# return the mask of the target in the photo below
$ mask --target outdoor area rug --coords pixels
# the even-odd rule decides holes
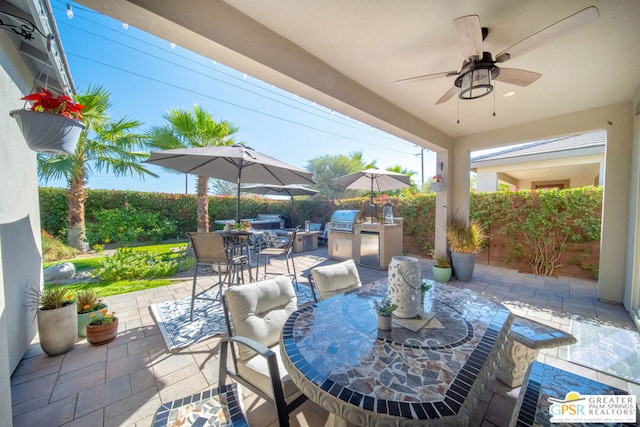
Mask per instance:
[[[569,360],[574,363],[598,370],[617,377],[640,384],[640,336],[640,332],[610,326],[571,320],[571,333],[576,337],[577,343],[569,346]]]
[[[171,352],[176,352],[191,345],[206,339],[226,332],[226,328],[223,309],[219,301],[196,300],[194,306],[193,321],[190,321],[190,312],[191,296],[179,299],[151,305],[150,311],[162,334],[167,349]],[[314,301],[310,288],[301,284],[297,293],[299,305]],[[217,290],[202,295],[205,297],[216,297]]]

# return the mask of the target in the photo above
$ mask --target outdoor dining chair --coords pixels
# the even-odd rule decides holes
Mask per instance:
[[[186,233],[190,240],[196,257],[192,287],[192,294],[190,312],[190,320],[193,320],[193,312],[195,300],[199,299],[204,300],[215,301],[219,300],[221,291],[225,283],[228,285],[232,284],[234,276],[243,268],[246,256],[240,255],[235,255],[227,249],[224,239],[217,233],[190,232]],[[201,266],[215,266],[218,273],[218,281],[200,292],[196,292],[197,286],[198,268]],[[213,297],[208,292],[216,287],[219,287],[217,296]],[[224,269],[224,277],[222,274]]]
[[[307,397],[295,386],[282,362],[279,347],[280,334],[287,319],[297,308],[297,298],[290,277],[283,275],[275,278],[228,288],[223,293],[222,298],[228,337],[221,340],[220,352],[219,385],[225,385],[227,375],[264,399],[275,404],[280,426],[289,426],[289,413],[306,401]],[[232,366],[229,366],[228,356],[231,356]]]
[[[312,268],[309,281],[314,299],[317,303],[316,290],[319,295],[320,300],[329,298],[343,292],[362,286],[355,263],[352,259],[350,259],[339,263]]]
[[[256,279],[258,276],[258,270],[260,262],[260,257],[264,256],[264,274],[263,279],[266,279],[267,275],[267,266],[269,263],[269,257],[280,256],[285,256],[286,265],[288,274],[292,279],[296,286],[296,291],[298,288],[297,276],[293,254],[294,250],[294,245],[298,228],[295,228],[285,241],[278,242],[278,245],[274,246],[269,246],[259,251],[257,255],[258,263],[256,270]],[[291,273],[293,270],[293,276]]]

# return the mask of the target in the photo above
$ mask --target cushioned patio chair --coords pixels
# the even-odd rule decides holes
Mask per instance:
[[[281,360],[279,348],[279,340],[284,324],[291,313],[297,309],[297,299],[290,277],[282,275],[273,279],[227,288],[222,297],[226,323],[229,337],[221,340],[220,355],[219,385],[225,385],[227,375],[239,383],[248,388],[264,399],[275,404],[280,426],[288,426],[289,413],[294,410],[307,399],[292,382]],[[232,366],[229,366],[228,356],[231,356]]]
[[[314,299],[319,300],[316,297],[316,288],[320,300],[329,298],[343,292],[362,286],[356,266],[353,260],[351,259],[339,263],[313,268],[309,277],[309,281]]]

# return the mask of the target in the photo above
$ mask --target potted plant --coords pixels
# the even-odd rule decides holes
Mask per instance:
[[[435,262],[434,266],[432,268],[433,275],[435,280],[439,282],[446,282],[450,280],[452,274],[452,270],[450,261],[448,255],[444,252],[432,250],[432,256]]]
[[[447,240],[451,251],[451,255],[453,272],[457,280],[468,282],[472,277],[475,264],[476,254],[481,250],[482,246],[486,240],[486,235],[478,222],[472,219],[467,226],[466,221],[452,216],[447,222],[446,231]]]
[[[29,147],[35,151],[53,154],[70,154],[74,152],[81,133],[85,126],[81,121],[83,105],[76,103],[70,98],[64,95],[55,96],[44,88],[38,93],[25,96],[21,100],[34,102],[29,110],[25,109],[11,111],[10,115],[16,120]]]
[[[118,319],[115,315],[115,312],[110,312],[106,309],[105,309],[91,313],[90,316],[91,320],[87,326],[86,331],[87,341],[95,346],[106,344],[113,341],[116,338],[118,329]]]
[[[388,297],[379,301],[375,300],[373,303],[378,316],[378,328],[382,330],[391,330],[392,314],[398,307],[396,304],[392,303]]]
[[[36,312],[40,345],[42,349],[47,355],[52,356],[63,354],[70,350],[74,346],[77,335],[77,311],[76,304],[72,296],[64,287],[58,286],[52,286],[43,290],[39,288],[32,289],[29,304]]]
[[[440,175],[434,175],[432,179],[431,186],[431,190],[435,192],[440,192],[444,190],[445,188],[445,183],[444,178]]]
[[[422,279],[421,286],[421,295],[423,305],[426,293],[427,292],[433,288],[433,283],[429,281],[426,279]]]
[[[98,295],[96,291],[90,289],[79,291],[76,296],[78,332],[78,337],[86,337],[86,328],[91,319],[91,313],[108,308],[98,297]]]

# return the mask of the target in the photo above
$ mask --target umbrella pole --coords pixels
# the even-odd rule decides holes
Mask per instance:
[[[236,218],[236,222],[240,224],[240,213],[239,215],[240,209],[240,200],[241,188],[240,184],[241,180],[241,174],[242,168],[240,167],[239,169],[237,181],[237,201]]]

